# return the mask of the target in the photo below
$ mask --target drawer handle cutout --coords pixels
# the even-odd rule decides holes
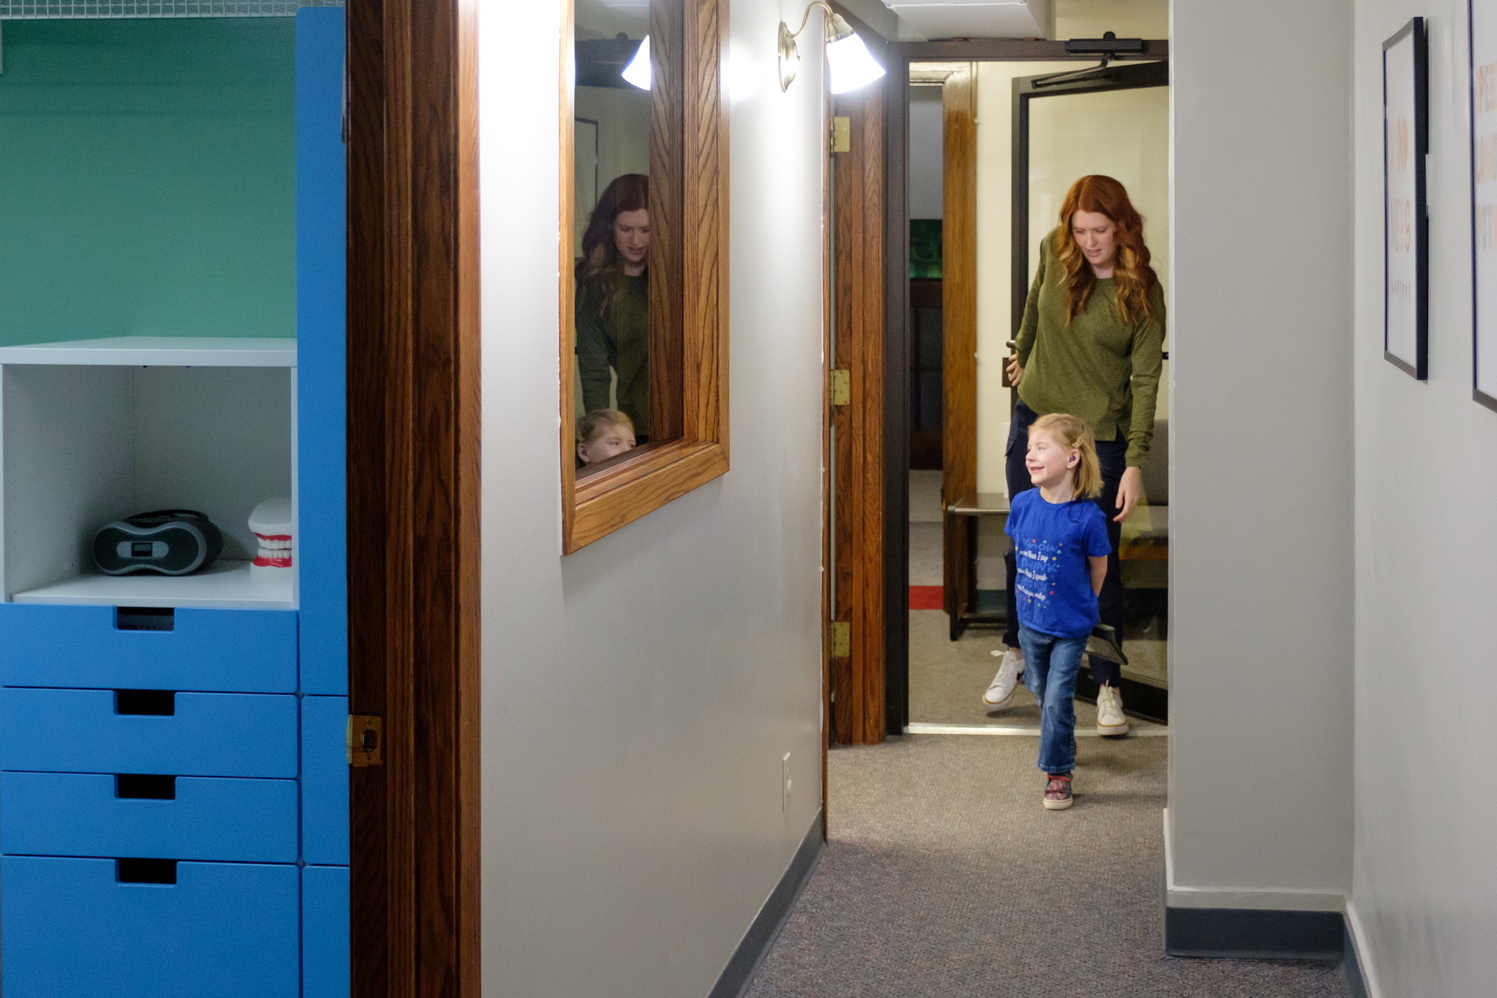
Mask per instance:
[[[115,691],[115,713],[122,715],[140,715],[173,716],[175,712],[175,692],[167,690],[120,689]]]
[[[174,631],[174,608],[136,607],[116,607],[116,628],[120,630],[143,631]]]
[[[116,862],[116,873],[117,881],[122,884],[152,884],[175,885],[177,881],[177,860],[142,858],[118,858]]]
[[[117,774],[115,778],[115,794],[117,798],[127,799],[176,800],[175,776],[151,774]]]

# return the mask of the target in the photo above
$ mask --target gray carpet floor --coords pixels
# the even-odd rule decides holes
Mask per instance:
[[[1293,962],[1188,960],[1163,956],[1160,894],[1162,882],[1161,810],[1165,803],[1166,738],[1120,740],[1084,739],[1078,744],[1077,803],[1069,812],[1044,811],[1033,737],[923,736],[898,738],[876,747],[834,749],[829,760],[828,847],[746,994],[748,998],[939,998],[1168,996],[1341,998],[1346,994],[1334,965]]]

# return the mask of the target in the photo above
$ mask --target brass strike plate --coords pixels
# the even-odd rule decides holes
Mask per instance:
[[[845,658],[850,656],[850,622],[834,621],[830,623],[829,635],[831,646],[831,658]]]
[[[849,152],[851,147],[850,138],[850,118],[843,116],[834,116],[831,120],[831,152],[836,153]]]
[[[850,369],[833,369],[830,373],[830,392],[831,406],[842,406],[850,403]]]
[[[347,734],[347,750],[349,764],[356,767],[382,765],[382,718],[371,715],[350,715],[348,719]]]

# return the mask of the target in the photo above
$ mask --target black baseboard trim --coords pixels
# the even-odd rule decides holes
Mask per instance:
[[[825,847],[824,812],[819,812],[779,882],[756,916],[707,998],[741,998],[751,982],[761,962],[772,946],[796,900],[815,867]]]
[[[1342,960],[1345,949],[1345,918],[1341,912],[1165,907],[1165,948],[1168,955],[1182,957],[1248,958],[1315,960],[1333,962]]]
[[[1343,924],[1343,949],[1341,967],[1342,979],[1350,998],[1370,998],[1362,966],[1348,919]]]

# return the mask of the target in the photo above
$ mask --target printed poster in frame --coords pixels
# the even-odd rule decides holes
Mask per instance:
[[[1492,0],[1473,0],[1469,3],[1471,94],[1473,313],[1473,399],[1497,411],[1497,3]]]
[[[1427,43],[1424,19],[1416,16],[1383,44],[1384,169],[1385,209],[1385,321],[1384,358],[1422,382],[1428,377],[1428,239],[1425,162],[1428,145],[1428,96]]]

